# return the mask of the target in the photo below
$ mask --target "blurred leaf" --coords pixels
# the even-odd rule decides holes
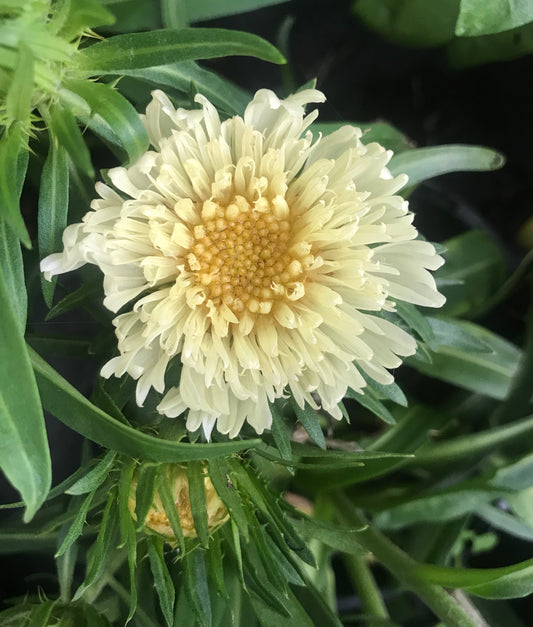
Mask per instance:
[[[394,156],[388,165],[390,172],[395,176],[403,173],[408,175],[410,187],[431,178],[452,172],[473,171],[487,171],[501,168],[505,162],[503,155],[491,149],[479,146],[454,144],[441,146],[413,149]]]
[[[92,116],[100,119],[108,126],[110,131],[116,135],[127,154],[130,164],[133,163],[145,153],[148,147],[148,138],[145,128],[137,111],[121,94],[109,85],[83,80],[69,80],[64,82],[65,86],[84,99],[90,107]],[[92,123],[89,119],[89,128]],[[98,132],[96,127],[94,132]]]
[[[270,6],[284,3],[289,0],[225,0],[223,3],[218,0],[183,0],[186,7],[186,13],[189,22],[207,21],[212,19],[251,11]]]
[[[427,582],[451,588],[461,588],[469,593],[486,598],[497,599],[520,598],[533,593],[533,558],[507,567],[499,568],[475,569],[450,568],[424,564],[418,564],[415,568],[416,573],[424,578]]]
[[[38,236],[39,254],[41,259],[60,250],[62,246],[62,235],[67,223],[67,218],[69,194],[69,173],[66,149],[51,138],[48,155],[43,167],[39,191],[38,212]],[[51,281],[44,280],[44,275],[41,275],[41,283],[43,295],[48,306],[51,307],[57,278],[53,277]]]
[[[505,265],[502,253],[500,249],[489,234],[483,231],[472,230],[444,242],[446,250],[444,254],[446,262],[434,275],[438,283],[443,280],[444,284],[439,286],[440,291],[446,296],[446,302],[441,310],[442,313],[452,316],[458,316],[471,315],[482,309],[503,282]]]
[[[56,141],[65,148],[74,163],[86,174],[90,177],[94,177],[94,172],[89,151],[73,114],[69,108],[56,105],[50,111],[49,128],[51,132],[51,142]]]
[[[466,323],[462,323],[451,318],[440,317],[438,318],[427,316],[426,320],[431,328],[433,335],[433,342],[437,350],[441,347],[451,347],[462,350],[480,353],[491,353],[492,349],[490,344],[484,341],[480,335],[476,333],[476,329],[482,328]]]
[[[81,52],[79,57],[79,70],[90,76],[102,74],[120,74],[128,70],[161,65],[162,58],[170,63],[237,55],[254,56],[263,60],[275,63],[285,63],[282,55],[268,42],[250,33],[220,29],[196,29],[165,30],[117,35],[92,45]]]
[[[457,68],[471,67],[498,61],[511,60],[533,52],[533,24],[529,23],[518,28],[504,32],[476,37],[463,37],[457,38],[448,44],[446,52],[451,65]]]
[[[173,620],[175,596],[175,590],[173,582],[164,559],[163,548],[164,543],[162,539],[154,536],[147,536],[146,539],[151,570],[153,575],[154,586],[158,596],[163,616],[168,627],[173,627]]]
[[[0,220],[5,221],[21,241],[26,248],[31,248],[31,242],[20,212],[19,202],[27,169],[29,156],[28,139],[21,124],[16,123],[6,130],[0,139]]]
[[[68,12],[63,26],[58,33],[64,39],[71,42],[75,37],[84,34],[90,28],[112,24],[114,23],[115,19],[114,15],[102,6],[98,0],[70,0],[66,4],[68,8]]]
[[[529,541],[533,541],[533,527],[526,524],[511,514],[499,508],[489,504],[484,504],[475,510],[475,514],[494,528],[498,529],[518,538]]]
[[[203,627],[210,627],[212,618],[211,605],[204,558],[204,551],[197,549],[189,553],[183,557],[183,563],[185,582],[185,591],[189,601],[193,608],[196,618],[197,624]]]
[[[477,509],[493,500],[499,493],[490,491],[456,489],[418,498],[412,498],[405,502],[382,511],[374,516],[374,523],[382,529],[400,529],[406,526],[423,522],[432,522],[456,519],[470,513],[476,513]]]
[[[310,127],[315,137],[320,133],[326,136],[339,129],[347,125],[360,128],[363,132],[361,142],[366,145],[372,142],[377,142],[389,150],[399,153],[411,147],[408,138],[400,131],[391,125],[380,122],[365,123],[357,122],[316,122]]]
[[[0,218],[0,267],[2,271],[9,300],[13,308],[13,312],[20,327],[23,332],[26,326],[27,310],[27,293],[25,283],[23,261],[21,248],[19,240],[12,228],[8,225],[7,221]]]
[[[361,18],[366,25],[375,30],[386,39],[398,44],[410,47],[431,47],[438,46],[454,38],[454,31],[459,9],[459,0],[439,0],[439,2],[427,2],[427,0],[355,0],[354,9],[357,16]]]
[[[114,464],[116,453],[115,451],[107,451],[104,457],[100,460],[94,468],[74,483],[71,487],[66,490],[66,493],[72,495],[79,495],[94,491],[100,486],[107,477]]]
[[[34,60],[33,55],[29,47],[23,42],[19,42],[17,47],[18,57],[16,66],[12,74],[12,79],[7,91],[5,99],[6,116],[8,120],[13,121],[20,122],[25,130],[29,131],[32,100],[34,85]]]
[[[478,36],[501,32],[521,26],[533,20],[533,6],[529,0],[498,0],[488,3],[483,0],[461,0],[459,14],[455,30],[456,36]]]
[[[523,490],[533,486],[533,453],[532,453],[513,463],[507,465],[499,469],[491,481],[491,485],[503,488],[515,490]]]
[[[428,376],[446,381],[464,389],[478,393],[500,400],[505,398],[509,391],[513,377],[517,369],[521,353],[515,346],[487,329],[469,322],[457,321],[445,323],[448,330],[452,326],[460,332],[454,340],[452,334],[447,332],[446,342],[455,342],[449,345],[436,338],[437,349],[431,352],[432,363],[426,363],[415,357],[408,358],[406,362]],[[477,344],[477,351],[484,345],[490,352],[474,352]]]
[[[79,433],[105,447],[127,455],[148,461],[173,462],[212,458],[226,455],[255,446],[260,440],[237,441],[224,443],[192,444],[168,441],[149,435],[117,421],[91,403],[62,377],[36,353],[30,348],[30,355],[44,407],[65,424]]]
[[[244,90],[214,73],[201,67],[192,61],[185,61],[170,64],[138,69],[130,69],[123,72],[124,75],[141,78],[160,86],[166,86],[186,93],[190,92],[191,82],[196,87],[197,91],[205,96],[218,108],[231,114],[242,114],[250,99],[250,95]]]
[[[164,28],[169,28],[176,29],[188,26],[186,1],[182,0],[178,1],[174,0],[161,0],[161,6],[162,20]]]
[[[29,521],[44,501],[50,488],[51,480],[51,464],[41,404],[20,324],[11,305],[9,293],[2,273],[0,273],[0,301],[2,305],[0,315],[0,467],[12,485],[19,491],[26,506],[24,520]]]

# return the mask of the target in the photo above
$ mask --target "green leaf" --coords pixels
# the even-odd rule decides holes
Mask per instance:
[[[347,125],[359,128],[364,132],[361,138],[362,143],[366,145],[373,142],[377,142],[389,150],[399,153],[410,148],[410,144],[408,138],[400,131],[391,125],[379,122],[368,123],[354,122],[316,122],[310,127],[314,135],[321,133],[326,136],[339,129]]]
[[[91,284],[92,283],[84,282],[78,289],[68,294],[52,307],[46,316],[45,320],[49,321],[67,312],[80,307],[85,306],[91,303],[96,295],[101,294],[101,286],[100,282]]]
[[[168,627],[173,627],[173,620],[175,596],[175,590],[173,582],[164,559],[163,548],[164,545],[163,540],[154,536],[147,536],[146,539],[151,570],[153,575],[154,584],[159,600],[164,619]]]
[[[461,331],[461,335],[456,337],[455,345],[441,344],[437,337],[437,349],[431,352],[432,363],[424,362],[417,358],[413,357],[406,359],[407,363],[426,375],[449,382],[461,388],[481,394],[500,400],[506,397],[510,389],[511,383],[517,369],[521,353],[516,347],[499,336],[484,328],[475,324],[456,320],[453,325],[456,329]],[[473,352],[472,347],[476,345],[484,345],[492,352]],[[473,344],[468,348],[468,341],[468,336]],[[451,339],[451,334],[447,335]]]
[[[12,80],[9,86],[5,100],[6,113],[8,120],[13,121],[20,122],[25,130],[29,130],[33,90],[34,88],[34,59],[30,49],[24,42],[19,42],[18,47],[18,56],[17,63],[12,75]]]
[[[533,485],[533,453],[532,453],[515,462],[505,466],[499,469],[491,481],[491,485],[513,490],[525,490]]]
[[[78,546],[74,542],[69,548],[63,551],[62,555],[55,556],[56,566],[61,600],[68,602],[71,597],[71,588],[78,556]],[[58,551],[70,529],[71,525],[67,522],[61,526],[57,540],[56,551]],[[79,504],[79,499],[71,499],[68,508],[69,512],[74,511]]]
[[[195,529],[201,544],[206,548],[209,544],[209,533],[207,515],[206,495],[204,481],[205,479],[204,464],[198,461],[188,463],[187,469],[187,473],[189,484],[189,496]]]
[[[179,29],[188,25],[186,2],[182,1],[176,2],[175,0],[161,0],[161,9],[163,26],[166,28]]]
[[[349,388],[346,394],[346,398],[352,399],[389,424],[394,424],[395,420],[390,412],[381,401],[377,399],[372,388],[365,388],[361,394]]]
[[[55,555],[56,558],[61,557],[74,543],[82,534],[87,515],[94,497],[94,492],[91,492],[86,496],[78,510],[74,519],[68,531],[58,549]]]
[[[521,521],[513,515],[504,511],[499,508],[489,504],[484,504],[475,510],[476,515],[484,520],[492,527],[505,532],[511,535],[530,542],[533,541],[533,527]]]
[[[441,45],[454,37],[454,31],[458,13],[458,0],[441,0],[429,3],[425,0],[381,0],[377,2],[373,0],[356,0],[354,7],[355,13],[363,20],[366,25],[375,30],[388,40],[401,45],[412,47],[432,47]]]
[[[129,508],[129,503],[131,488],[136,462],[133,460],[128,460],[124,465],[122,469],[118,488],[119,510],[119,520],[121,540],[119,548],[123,546],[127,547],[129,577],[130,581],[130,599],[128,615],[126,619],[125,624],[129,622],[135,613],[137,606],[137,591],[135,578],[137,558],[137,542],[135,526]]]
[[[266,7],[284,3],[289,0],[225,0],[223,3],[218,0],[184,0],[186,8],[186,13],[189,22],[205,21],[217,18],[251,11]]]
[[[271,431],[275,444],[278,449],[282,459],[289,461],[292,459],[291,438],[291,432],[283,417],[280,413],[278,408],[274,403],[270,403],[270,408],[272,419]]]
[[[21,241],[26,248],[31,248],[31,242],[20,212],[19,202],[28,165],[29,154],[28,139],[21,124],[16,123],[7,130],[0,139],[0,220],[5,221]]]
[[[116,453],[115,451],[108,451],[103,458],[99,461],[95,467],[77,481],[69,488],[66,491],[67,494],[74,495],[79,495],[95,491],[103,482],[107,477],[114,464]]]
[[[51,464],[42,410],[38,392],[19,321],[11,305],[9,293],[3,276],[0,272],[0,301],[2,305],[0,315],[0,467],[13,486],[19,491],[26,506],[24,520],[29,521],[45,500],[51,485]]]
[[[347,554],[362,555],[368,552],[357,544],[357,534],[361,532],[365,527],[359,528],[349,528],[345,526],[336,525],[312,518],[304,517],[295,522],[295,526],[301,534],[301,535],[310,539],[317,539],[330,548]]]
[[[469,490],[456,489],[413,499],[380,512],[374,517],[374,523],[384,529],[400,529],[409,525],[425,522],[433,522],[456,519],[470,513],[476,513],[477,509],[494,499],[498,493],[484,490]]]
[[[498,568],[474,569],[451,568],[419,563],[415,568],[416,573],[424,578],[427,582],[451,588],[461,588],[469,593],[489,599],[504,599],[525,597],[533,592],[533,558],[507,567]]]
[[[498,61],[511,60],[533,52],[533,23],[529,23],[518,28],[498,33],[476,37],[465,37],[457,38],[448,44],[446,53],[450,64],[457,68],[470,67]]]
[[[96,0],[69,0],[68,5],[68,13],[63,26],[58,33],[65,40],[70,41],[83,34],[90,28],[113,24],[116,18]]]
[[[218,495],[228,510],[231,514],[231,519],[234,523],[242,536],[244,541],[248,541],[248,524],[245,512],[244,512],[241,494],[234,486],[229,475],[230,470],[228,466],[227,461],[223,458],[218,459],[211,459],[209,462],[209,475]]]
[[[91,403],[62,377],[34,351],[30,348],[30,355],[44,407],[65,424],[89,439],[105,447],[127,455],[147,461],[168,462],[179,462],[220,457],[256,446],[261,440],[253,440],[203,444],[190,444],[160,439],[135,429],[117,421]]]
[[[461,145],[449,145],[416,149],[403,152],[393,157],[388,166],[391,173],[395,176],[403,173],[409,175],[409,186],[414,185],[434,177],[453,172],[472,171],[488,171],[501,168],[505,162],[503,155],[493,150],[481,146]]]
[[[379,383],[364,373],[362,374],[367,383],[367,389],[371,389],[378,399],[388,399],[401,406],[407,407],[408,403],[404,393],[396,383],[386,384]]]
[[[202,627],[210,627],[212,618],[211,605],[204,558],[204,550],[196,549],[183,557],[183,564],[185,580],[185,591],[189,601],[194,610],[197,622]]]
[[[242,114],[245,108],[251,99],[250,95],[244,90],[214,73],[199,66],[194,61],[187,61],[137,69],[130,69],[123,72],[124,75],[144,79],[158,86],[167,86],[188,94],[193,83],[197,91],[205,96],[218,108],[231,114]]]
[[[75,593],[73,600],[75,601],[81,598],[87,589],[100,579],[109,559],[118,522],[117,501],[116,489],[109,492],[109,493],[96,541],[90,549],[85,580]]]
[[[533,21],[533,6],[529,0],[499,0],[487,3],[483,0],[461,0],[459,14],[455,30],[456,36],[476,36],[492,34],[513,29]]]
[[[79,169],[90,177],[94,177],[94,172],[89,151],[73,114],[69,108],[56,105],[50,109],[49,122],[49,128],[51,132],[51,142],[56,141],[65,148],[72,160],[79,168]]]
[[[426,316],[419,311],[416,306],[401,301],[396,303],[396,308],[397,314],[412,330],[416,332],[421,339],[430,347],[434,347],[434,334]]]
[[[65,148],[61,146],[51,137],[48,155],[43,167],[39,192],[38,211],[38,236],[39,254],[41,259],[52,253],[57,252],[62,248],[62,235],[67,223],[67,219],[69,192],[69,175],[67,155]],[[46,281],[41,274],[41,282],[43,295],[49,308],[52,303],[55,285],[57,278],[53,277],[52,281]]]
[[[505,265],[501,250],[490,235],[483,231],[472,230],[445,242],[444,245],[446,249],[444,256],[447,262],[436,271],[434,275],[440,290],[446,297],[446,302],[440,311],[446,315],[455,316],[473,315],[484,308],[486,304],[503,282]]]
[[[140,467],[137,478],[135,513],[137,518],[137,530],[143,527],[148,513],[152,505],[155,491],[155,484],[158,471],[158,465],[145,464]]]
[[[109,85],[85,80],[69,80],[64,83],[66,87],[84,99],[90,107],[93,116],[100,119],[108,126],[109,130],[117,136],[127,154],[130,163],[134,162],[145,153],[148,147],[148,138],[145,128],[137,111],[121,94]],[[89,120],[88,126],[91,127],[91,120]]]
[[[160,497],[166,515],[173,533],[176,539],[181,555],[185,554],[185,542],[180,517],[178,513],[176,500],[171,485],[173,469],[160,465],[157,480],[157,490]],[[179,468],[177,472],[182,472]]]
[[[303,409],[299,406],[297,402],[293,399],[292,405],[297,419],[300,422],[311,438],[321,449],[326,450],[326,445],[324,435],[320,423],[319,418],[315,410],[306,403],[305,404]]]
[[[9,301],[12,305],[15,316],[22,331],[26,328],[27,309],[27,293],[25,283],[23,261],[21,248],[19,240],[12,228],[8,225],[7,221],[0,219],[0,266],[4,279],[7,292],[9,297]]]
[[[164,30],[118,35],[97,43],[83,50],[79,56],[79,70],[90,76],[102,74],[121,74],[128,70],[160,65],[162,58],[168,62],[177,62],[237,55],[254,56],[263,60],[279,64],[285,62],[283,56],[269,43],[255,35],[243,32],[220,29],[196,29]]]

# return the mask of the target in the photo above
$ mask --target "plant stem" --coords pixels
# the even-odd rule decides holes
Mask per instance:
[[[476,627],[476,623],[468,616],[450,594],[441,587],[427,582],[416,573],[416,562],[375,528],[369,526],[358,534],[358,543],[364,548],[374,554],[378,561],[405,585],[418,595],[423,602],[447,625],[451,627]],[[343,493],[339,492],[335,496],[339,511],[347,523],[351,525],[360,526],[367,524],[349,498]]]
[[[360,599],[364,613],[369,615],[368,626],[373,624],[372,617],[389,619],[389,614],[381,596],[379,589],[376,584],[372,573],[363,556],[355,555],[346,555],[344,560],[350,577]]]

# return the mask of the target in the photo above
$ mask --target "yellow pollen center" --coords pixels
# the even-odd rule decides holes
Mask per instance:
[[[294,284],[303,280],[304,268],[303,262],[309,251],[304,255],[291,243],[291,226],[289,209],[284,197],[278,196],[269,201],[264,196],[251,204],[242,196],[237,195],[229,205],[222,206],[212,201],[204,201],[201,213],[202,223],[193,228],[194,243],[187,259],[191,271],[196,275],[198,283],[204,288],[207,301],[211,300],[216,308],[224,304],[238,317],[246,310],[252,313],[270,313],[274,301],[293,289]]]

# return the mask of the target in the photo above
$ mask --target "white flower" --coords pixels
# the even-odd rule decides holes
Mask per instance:
[[[415,353],[416,341],[408,334],[376,313],[395,310],[395,300],[439,308],[444,302],[430,273],[443,263],[431,244],[418,239],[406,201],[395,193],[407,182],[407,176],[392,177],[386,166],[392,154],[377,143],[362,145],[360,129],[346,126],[326,137],[314,137],[307,129],[316,118],[317,111],[304,115],[305,104],[325,101],[321,92],[308,89],[280,101],[272,91],[259,90],[241,117],[221,121],[214,107],[204,96],[197,95],[198,110],[175,109],[164,92],[156,91],[143,119],[153,148],[131,167],[110,169],[109,176],[118,193],[100,182],[95,186],[100,196],[80,224],[68,226],[63,235],[64,252],[46,257],[40,265],[47,278],[92,262],[104,272],[105,306],[115,313],[128,304],[128,310],[114,318],[120,354],[109,361],[102,370],[103,377],[129,375],[138,380],[136,398],[141,406],[151,388],[165,394],[157,409],[171,418],[187,411],[187,428],[192,431],[202,426],[207,438],[214,427],[234,438],[246,420],[259,433],[271,426],[270,402],[290,392],[299,405],[321,406],[339,420],[341,414],[338,404],[349,387],[360,392],[365,385],[361,372],[386,385],[394,381],[387,369],[399,367],[403,357]],[[166,367],[175,356],[181,363],[180,380],[165,380]]]

